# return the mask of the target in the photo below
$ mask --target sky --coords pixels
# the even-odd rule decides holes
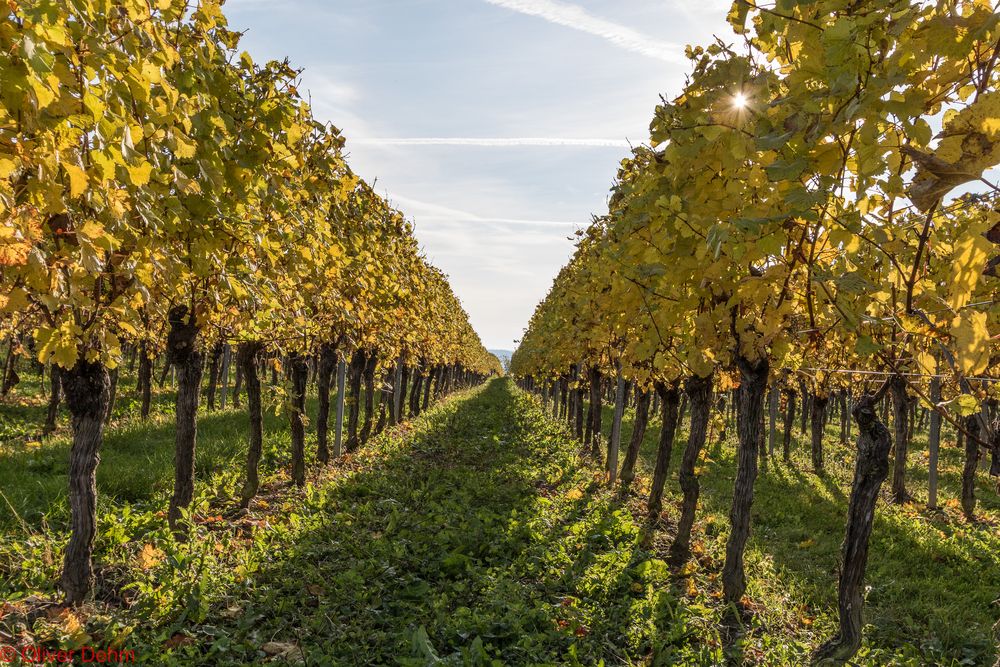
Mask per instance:
[[[428,260],[445,272],[487,348],[514,349],[535,307],[573,251],[573,232],[606,211],[608,192],[620,160],[629,154],[629,145],[648,142],[648,122],[661,95],[670,98],[679,93],[689,66],[683,55],[685,44],[705,44],[731,34],[725,23],[727,0],[280,0],[229,0],[224,8],[232,29],[246,31],[240,45],[258,61],[286,58],[303,70],[300,91],[310,96],[315,117],[340,127],[347,139],[347,159],[352,168],[411,219]]]

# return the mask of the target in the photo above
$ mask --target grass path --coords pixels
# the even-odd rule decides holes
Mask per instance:
[[[364,470],[332,488],[306,521],[316,526],[277,548],[251,582],[233,593],[226,613],[235,621],[216,623],[206,635],[223,639],[221,648],[205,639],[205,624],[193,629],[194,642],[176,649],[174,661],[194,663],[212,656],[221,663],[238,664],[260,658],[259,648],[269,641],[296,646],[312,664],[492,664],[594,663],[599,656],[617,664],[646,655],[658,596],[644,583],[666,574],[646,562],[649,556],[636,546],[639,533],[628,511],[615,506],[559,427],[545,419],[532,400],[501,380],[432,411],[403,439],[387,439],[367,454]]]

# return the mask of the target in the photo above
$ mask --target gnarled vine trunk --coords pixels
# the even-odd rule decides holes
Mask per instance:
[[[437,376],[437,368],[432,368],[428,374],[424,387],[423,393],[423,397],[421,405],[421,412],[428,410],[432,386]]]
[[[262,436],[263,418],[260,379],[258,373],[258,356],[262,348],[258,343],[250,342],[240,344],[237,353],[237,361],[245,381],[246,387],[249,422],[249,438],[244,485],[241,494],[241,508],[247,508],[251,499],[255,497],[259,487],[259,463],[262,451]]]
[[[140,416],[144,420],[149,417],[151,405],[151,391],[153,370],[152,361],[149,355],[147,342],[144,339],[140,344],[138,362],[138,392],[140,395]]]
[[[909,406],[906,393],[907,383],[903,377],[896,375],[891,379],[890,384],[893,412],[893,423],[895,440],[893,470],[892,489],[893,502],[899,504],[905,503],[909,497],[905,485],[905,478],[909,433],[908,423],[909,419]]]
[[[241,407],[241,393],[243,386],[243,372],[239,364],[235,364],[233,395],[233,405],[236,409]]]
[[[170,330],[168,335],[167,350],[171,363],[177,372],[177,390],[175,402],[175,473],[174,488],[168,511],[168,520],[171,527],[180,538],[179,524],[183,510],[189,506],[194,494],[195,454],[197,431],[197,412],[203,368],[203,353],[198,349],[197,340],[199,331],[194,315],[184,305],[171,309],[169,316]]]
[[[118,388],[120,373],[120,367],[115,367],[109,371],[110,386],[109,395],[105,416],[105,425],[110,424],[117,397]]]
[[[849,427],[850,421],[850,415],[848,407],[848,392],[845,390],[840,392],[837,397],[840,423],[839,435],[841,444],[845,446],[849,443],[850,431]]]
[[[392,375],[392,391],[391,402],[389,412],[389,425],[397,425],[400,410],[403,370],[403,362],[401,356],[395,364]],[[440,394],[440,383],[438,390]]]
[[[558,418],[562,419],[567,417],[568,409],[568,379],[565,377],[561,377],[558,382],[559,399],[559,405]]]
[[[417,367],[408,400],[408,414],[409,418],[413,418],[419,415],[419,404],[422,387],[425,377],[425,366],[422,364]]]
[[[344,359],[338,357],[336,376],[337,387],[336,394],[335,428],[333,456],[339,458],[342,454],[344,411],[345,404],[346,386],[347,365]]]
[[[811,402],[811,458],[814,473],[821,475],[824,471],[824,458],[823,443],[825,414],[829,398],[824,395],[817,394],[813,395]]]
[[[614,486],[618,472],[618,462],[620,446],[621,428],[626,399],[626,383],[619,370],[616,385],[612,424],[609,439],[606,469],[609,485]]]
[[[799,396],[801,397],[800,416],[800,433],[804,436],[806,432],[807,424],[807,419],[810,413],[810,395],[807,388],[805,378],[799,377]]]
[[[61,374],[60,367],[54,363],[50,367],[50,393],[47,410],[46,420],[43,431],[46,434],[52,433],[56,428],[61,389]]]
[[[792,390],[786,390],[786,410],[784,418],[784,426],[782,450],[783,460],[789,463],[791,456],[791,445],[792,431],[794,422],[796,405],[796,393]]]
[[[16,369],[18,358],[16,351],[18,341],[16,337],[11,337],[3,370],[2,387],[0,387],[0,396],[6,397],[9,392],[18,384],[20,379]]]
[[[974,519],[976,502],[975,491],[976,473],[979,461],[981,432],[977,415],[970,415],[964,419],[964,426],[967,433],[964,444],[965,458],[962,475],[961,502],[964,515],[970,521]]]
[[[216,409],[216,399],[218,382],[220,375],[220,370],[224,347],[223,342],[219,341],[212,348],[209,364],[209,377],[206,397],[208,410],[213,411]]]
[[[628,494],[632,483],[635,478],[635,467],[648,423],[651,393],[640,389],[637,394],[635,408],[635,418],[633,422],[633,428],[624,460],[622,464],[620,475],[620,492],[623,497]]]
[[[379,410],[378,418],[373,431],[373,436],[377,436],[383,432],[388,422],[388,416],[391,409],[392,393],[387,384],[384,384],[380,391]]]
[[[336,348],[330,344],[324,344],[320,347],[317,371],[318,410],[316,423],[317,435],[317,459],[322,464],[327,464],[330,458],[329,447],[329,424],[331,383],[337,360]]]
[[[589,427],[590,437],[589,442],[592,456],[597,460],[601,460],[601,450],[600,445],[602,425],[602,375],[597,365],[590,368],[590,384],[591,390],[589,416]]]
[[[769,361],[765,358],[754,361],[738,356],[736,361],[741,374],[741,384],[738,391],[737,418],[737,429],[739,441],[738,464],[730,516],[731,530],[726,548],[726,557],[722,574],[724,599],[729,605],[739,604],[746,590],[746,580],[744,562],[745,546],[750,534],[751,510],[758,463],[758,452],[763,404],[769,369]]]
[[[689,377],[684,384],[690,410],[688,438],[679,471],[679,481],[683,494],[682,505],[675,538],[670,549],[670,558],[673,563],[678,565],[686,562],[690,555],[690,538],[696,512],[700,488],[695,468],[706,441],[710,410],[712,382],[711,378]]]
[[[584,403],[585,389],[581,383],[578,383],[578,386],[574,389],[575,401],[576,404],[574,418],[574,432],[577,439],[582,442],[584,441]]]
[[[296,486],[302,487],[305,483],[305,449],[304,445],[305,433],[304,423],[305,405],[305,397],[308,374],[307,358],[302,354],[294,351],[289,358],[291,381],[290,407],[289,414],[291,437],[291,479]]]
[[[769,390],[768,397],[768,444],[767,442],[768,456],[762,457],[765,462],[769,456],[773,456],[776,448],[777,432],[777,423],[780,393],[777,387],[773,387]]]
[[[932,407],[929,417],[928,454],[929,452],[928,471],[929,476],[928,485],[928,508],[937,509],[938,473],[938,468],[942,419],[940,412]],[[930,400],[935,407],[941,400],[941,379],[935,376],[930,382]]]
[[[655,465],[650,494],[647,505],[648,516],[652,519],[656,519],[662,513],[662,504],[663,492],[668,474],[674,438],[677,429],[680,398],[680,393],[677,382],[668,385],[662,382],[657,382],[654,387],[659,399],[661,414],[661,424]]]
[[[349,371],[349,387],[350,401],[348,415],[348,436],[345,446],[346,452],[353,452],[359,446],[358,433],[358,427],[361,402],[361,391],[362,381],[367,359],[364,351],[359,349],[354,352],[351,361]]]
[[[849,660],[860,648],[863,628],[862,609],[863,605],[862,588],[867,561],[870,537],[874,520],[874,511],[881,485],[888,474],[888,456],[892,444],[889,431],[878,419],[875,396],[865,395],[858,400],[853,410],[853,417],[858,425],[857,456],[851,493],[848,507],[845,539],[842,548],[842,565],[838,588],[839,634],[821,646],[814,655],[814,662],[841,664]]]
[[[375,393],[374,378],[378,360],[376,351],[372,351],[367,357],[363,377],[365,398],[364,413],[364,420],[359,438],[362,444],[367,443],[370,437],[373,425],[375,405]]]
[[[96,533],[96,470],[100,461],[99,450],[102,441],[106,412],[110,397],[110,379],[106,367],[102,363],[79,360],[73,368],[61,372],[67,407],[72,415],[73,439],[70,455],[69,484],[69,500],[71,516],[71,531],[64,558],[61,587],[66,596],[66,603],[75,606],[83,603],[90,594],[94,580],[92,560],[93,544]]]
[[[398,406],[396,422],[398,423],[404,421],[406,417],[407,401],[407,390],[409,381],[413,370],[408,366],[404,365],[402,371],[399,390]]]
[[[567,425],[572,431],[576,422],[577,402],[577,393],[574,387],[569,385],[575,385],[578,380],[579,370],[577,364],[571,364],[567,385]]]

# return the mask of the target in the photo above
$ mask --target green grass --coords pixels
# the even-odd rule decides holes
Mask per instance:
[[[858,660],[859,664],[883,665],[888,664],[993,664],[998,646],[993,626],[1000,614],[1000,500],[993,482],[981,468],[976,486],[978,523],[966,523],[958,507],[964,453],[955,446],[954,432],[945,429],[939,461],[939,511],[927,511],[927,431],[916,433],[908,455],[907,488],[915,499],[904,507],[890,504],[887,479],[877,508],[866,577],[866,641]],[[853,475],[854,452],[839,444],[839,424],[831,419],[825,436],[825,476],[812,474],[809,436],[800,434],[796,418],[790,465],[781,462],[780,419],[776,456],[771,459],[768,473],[760,472],[755,486],[751,539],[747,550],[748,596],[756,613],[743,645],[750,658],[794,665],[805,660],[809,651],[836,631],[837,577],[847,504]],[[695,531],[703,555],[697,558],[697,572],[708,577],[722,568],[736,465],[734,435],[720,441],[717,428],[706,446],[700,469],[701,494]],[[676,475],[687,434],[682,427],[674,447],[666,495],[675,504],[668,508],[668,535],[678,512],[680,496]],[[640,456],[651,471],[658,441],[658,420],[651,419]],[[631,409],[623,422],[622,447],[627,445],[632,429]],[[611,407],[605,406],[602,424],[606,438],[610,431]]]
[[[63,406],[57,431],[47,439],[37,435],[45,418],[46,407],[38,376],[28,375],[17,388],[7,405],[0,406],[0,421],[9,425],[7,438],[0,438],[0,490],[6,499],[0,497],[0,530],[22,521],[35,528],[46,526],[59,531],[68,524],[67,477],[69,465],[68,453],[71,437],[69,419]],[[156,390],[153,395],[152,414],[147,422],[139,418],[140,405],[134,390],[134,377],[123,377],[114,411],[112,427],[106,429],[97,476],[99,495],[99,512],[111,512],[120,504],[150,501],[165,506],[172,489],[174,470],[174,393],[168,388]],[[199,415],[195,468],[198,480],[209,480],[225,494],[232,491],[245,459],[248,428],[244,397],[243,408],[233,408],[231,397],[227,409]],[[266,473],[278,473],[290,458],[287,419],[273,400],[265,404],[264,421],[265,438],[261,468]],[[307,452],[315,453],[315,434],[313,430],[307,437]],[[315,399],[307,403],[308,414],[315,414]]]
[[[695,559],[679,573],[663,563],[679,501],[676,474],[685,433],[679,435],[667,491],[667,521],[653,534],[640,524],[642,497],[620,503],[601,485],[596,463],[578,456],[578,444],[507,379],[449,398],[413,422],[373,440],[365,449],[321,471],[312,464],[306,489],[287,486],[288,434],[286,419],[266,417],[263,495],[246,516],[233,512],[246,440],[246,416],[234,409],[201,416],[194,540],[177,544],[162,519],[171,482],[173,437],[169,413],[143,425],[130,409],[130,386],[105,444],[99,476],[98,600],[71,614],[51,607],[65,533],[66,429],[37,445],[11,442],[0,455],[0,486],[24,522],[0,508],[1,643],[13,636],[54,646],[109,645],[136,649],[141,664],[230,665],[270,662],[276,652],[314,664],[651,664],[711,665],[722,662],[720,581],[734,468],[735,443],[712,437],[700,468],[703,491],[694,538]],[[866,642],[856,661],[862,665],[990,664],[997,650],[991,629],[1000,582],[1000,502],[983,473],[979,491],[981,523],[967,524],[953,506],[933,514],[922,509],[926,475],[921,434],[910,454],[909,486],[918,501],[902,508],[879,502],[869,561]],[[757,483],[748,565],[751,618],[745,636],[730,657],[745,664],[798,665],[835,629],[836,571],[851,473],[852,453],[838,445],[832,426],[827,439],[827,476],[810,474],[806,444],[797,442],[792,466],[775,461]],[[942,454],[941,502],[958,495],[961,455],[947,439]],[[644,443],[640,491],[647,485],[659,425],[653,422]],[[43,417],[44,406],[28,406],[23,423]]]

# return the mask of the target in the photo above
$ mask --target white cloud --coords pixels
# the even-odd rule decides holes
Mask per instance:
[[[354,133],[364,133],[369,132],[365,118],[353,109],[362,98],[362,92],[356,85],[335,77],[321,67],[313,67],[303,70],[301,88],[305,97],[311,104],[314,117],[322,121],[331,122],[349,136]]]
[[[561,146],[629,148],[629,142],[623,139],[576,138],[538,137],[504,138],[435,137],[417,138],[372,138],[355,138],[352,143],[363,145],[386,146],[459,146],[502,147],[531,146]]]
[[[581,7],[556,0],[486,0],[488,3],[524,14],[541,18],[552,23],[584,32],[601,38],[621,48],[653,58],[674,63],[686,62],[683,47],[675,44],[654,39],[632,29],[593,15]]]
[[[433,262],[450,276],[453,287],[488,347],[511,348],[513,337],[518,339],[536,304],[548,290],[550,278],[569,257],[573,248],[572,223],[544,220],[490,218],[461,208],[434,203],[422,198],[393,195],[389,199],[415,220],[417,237]],[[434,192],[434,197],[442,196],[449,200],[457,198],[447,192]],[[482,201],[475,197],[476,205],[488,205],[489,197]],[[465,181],[460,189],[480,186]],[[522,225],[515,230],[510,224]],[[507,197],[517,194],[508,192]]]

